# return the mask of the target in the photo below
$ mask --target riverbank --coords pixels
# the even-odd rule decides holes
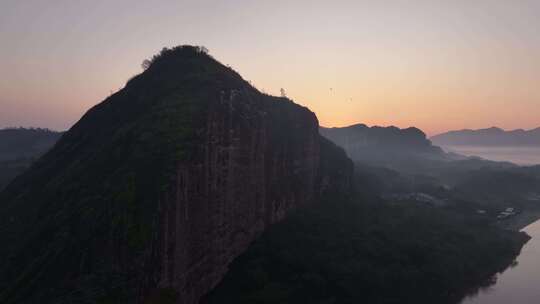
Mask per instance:
[[[540,220],[540,208],[536,207],[537,208],[528,208],[523,210],[518,214],[512,217],[498,222],[498,224],[501,228],[514,231],[519,231],[531,224],[539,220]]]
[[[527,243],[516,260],[517,262],[511,268],[496,276],[496,284],[488,288],[482,288],[476,293],[474,293],[459,304],[522,304],[537,303],[533,300],[540,298],[540,291],[537,284],[540,280],[540,265],[538,262],[538,253],[540,249],[540,221],[529,225],[521,231],[532,237]]]

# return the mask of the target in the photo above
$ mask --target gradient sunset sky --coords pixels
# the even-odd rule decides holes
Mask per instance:
[[[260,1],[237,0],[221,1],[98,1],[55,0],[41,1],[1,0],[0,8],[0,127],[15,126],[46,127],[59,130],[68,129],[89,108],[123,86],[129,78],[142,71],[140,63],[164,47],[185,44],[205,45],[216,59],[231,66],[258,88],[277,96],[283,87],[290,98],[314,111],[323,126],[342,126],[360,122],[371,125],[417,126],[431,135],[448,130],[497,126],[507,129],[540,127],[540,1],[465,0],[387,1]]]

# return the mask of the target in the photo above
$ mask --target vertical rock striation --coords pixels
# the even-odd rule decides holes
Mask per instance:
[[[313,113],[286,100],[262,96],[252,96],[243,91],[223,92],[219,101],[212,105],[204,128],[201,132],[203,140],[196,152],[196,158],[188,163],[180,163],[176,171],[173,190],[162,204],[160,211],[159,256],[158,260],[161,268],[158,284],[159,288],[171,288],[178,291],[179,303],[197,303],[198,299],[216,285],[225,274],[229,263],[244,250],[267,226],[284,218],[291,210],[311,202],[316,198],[316,185],[319,169],[319,140],[317,119]]]

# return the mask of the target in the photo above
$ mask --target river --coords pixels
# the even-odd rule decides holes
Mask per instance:
[[[540,147],[501,147],[493,146],[489,147],[475,146],[443,146],[443,149],[449,152],[453,152],[468,156],[476,156],[495,161],[508,161],[520,165],[535,165],[540,164]]]
[[[463,300],[460,304],[531,304],[540,302],[540,238],[540,220],[522,229],[533,238],[523,247],[521,254],[517,259],[517,265],[508,269],[502,273],[498,275],[496,283],[493,285],[484,289],[480,289],[478,293]]]

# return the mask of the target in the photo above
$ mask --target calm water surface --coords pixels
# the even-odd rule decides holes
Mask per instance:
[[[496,284],[488,288],[479,291],[477,295],[471,296],[462,301],[462,304],[531,304],[540,303],[540,221],[538,221],[523,229],[523,230],[533,238],[524,246],[521,253],[517,259],[518,263],[517,266],[508,269],[498,276]]]
[[[489,160],[500,161],[509,161],[519,165],[535,165],[540,164],[540,147],[492,147],[470,146],[444,146],[443,148],[447,151],[457,153],[468,156],[478,156]]]

